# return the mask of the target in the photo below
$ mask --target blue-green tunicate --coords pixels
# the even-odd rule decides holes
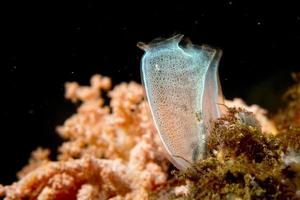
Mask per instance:
[[[141,63],[141,69],[142,81],[145,89],[146,95],[157,130],[169,156],[170,161],[179,169],[185,169],[192,163],[204,157],[206,150],[206,139],[212,127],[212,121],[220,116],[219,104],[223,102],[218,75],[218,64],[222,54],[221,50],[214,49],[207,46],[200,46],[188,44],[185,47],[178,45],[184,35],[176,35],[168,39],[158,41],[154,41],[148,44],[138,42],[138,46],[145,51]]]

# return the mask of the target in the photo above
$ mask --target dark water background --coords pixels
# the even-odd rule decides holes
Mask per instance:
[[[52,3],[34,6],[21,21],[19,33],[21,41],[18,45],[19,61],[18,68],[16,62],[16,41],[11,41],[8,51],[12,53],[9,57],[7,70],[5,76],[4,92],[5,96],[1,113],[4,118],[1,134],[1,164],[0,183],[8,184],[15,180],[15,173],[26,163],[31,151],[40,146],[56,149],[61,141],[55,133],[55,126],[60,124],[75,111],[76,107],[64,99],[64,82],[69,81],[77,81],[81,84],[88,84],[91,76],[96,73],[112,77],[114,84],[124,81],[134,80],[140,82],[139,62],[143,52],[135,46],[138,41],[147,42],[157,37],[168,37],[175,33],[182,33],[191,39],[194,44],[208,44],[221,48],[224,52],[220,65],[220,77],[224,95],[228,98],[241,97],[250,104],[256,103],[268,109],[274,113],[280,104],[279,97],[282,93],[292,82],[290,76],[291,72],[300,70],[299,52],[300,40],[300,14],[296,5],[285,3],[280,4],[242,3],[238,1],[219,1],[208,3],[194,3],[182,2],[178,5],[174,2],[168,5],[154,4],[154,2],[137,3],[130,5],[123,5],[116,3],[112,5],[104,5],[101,0],[97,3],[89,2],[78,4],[58,4]]]

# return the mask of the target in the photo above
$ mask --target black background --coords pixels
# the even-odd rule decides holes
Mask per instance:
[[[290,76],[291,72],[300,70],[299,52],[300,38],[300,15],[295,4],[283,4],[239,3],[239,1],[219,1],[208,3],[194,3],[184,2],[165,5],[159,4],[149,1],[144,4],[140,3],[129,5],[122,5],[118,3],[111,5],[105,5],[99,1],[98,3],[91,2],[80,4],[71,3],[66,5],[54,4],[33,5],[21,19],[21,23],[17,35],[21,40],[17,44],[16,39],[11,41],[7,52],[11,53],[8,60],[8,68],[4,75],[3,94],[4,101],[1,111],[3,118],[1,136],[1,166],[0,183],[8,184],[15,180],[15,173],[26,163],[31,151],[40,146],[56,149],[61,141],[55,133],[55,126],[59,125],[75,111],[76,107],[64,99],[64,82],[69,81],[77,81],[81,84],[88,84],[91,76],[96,73],[112,77],[114,84],[124,81],[134,80],[140,82],[139,62],[143,52],[135,46],[138,41],[148,42],[157,37],[168,37],[176,33],[181,33],[188,37],[196,44],[208,44],[221,48],[224,52],[220,65],[220,77],[224,95],[228,98],[241,97],[246,100],[249,104],[256,103],[268,109],[274,113],[279,105],[278,99],[281,94],[292,82]],[[18,50],[18,67],[16,61],[16,48],[18,44]],[[9,29],[16,25],[11,24]]]

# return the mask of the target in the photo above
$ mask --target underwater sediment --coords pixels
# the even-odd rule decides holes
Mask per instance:
[[[119,84],[112,89],[111,79],[97,74],[92,77],[90,86],[80,86],[77,82],[66,83],[66,92],[65,97],[75,103],[80,102],[77,112],[68,118],[63,125],[57,127],[57,132],[65,141],[59,146],[57,160],[50,160],[49,155],[51,150],[39,148],[33,152],[28,164],[18,174],[19,181],[7,186],[0,185],[0,196],[8,200],[19,199],[166,199],[300,199],[300,74],[294,74],[295,83],[284,95],[286,106],[279,111],[271,120],[266,117],[266,111],[257,106],[247,106],[241,100],[225,101],[227,114],[215,121],[213,128],[206,141],[208,154],[206,158],[194,164],[185,171],[176,171],[165,157],[164,150],[154,125],[148,105],[145,99],[142,86],[134,82]],[[109,105],[105,105],[104,94],[107,94],[110,99]]]

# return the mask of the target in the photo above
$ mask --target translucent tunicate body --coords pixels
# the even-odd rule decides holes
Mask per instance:
[[[211,128],[211,122],[220,116],[219,104],[222,103],[222,96],[218,76],[218,63],[222,53],[221,51],[205,46],[198,46],[190,44],[184,47],[178,45],[184,35],[177,35],[173,37],[165,40],[155,41],[149,44],[139,43],[138,46],[146,51],[141,62],[141,70],[142,80],[155,124],[159,134],[168,154],[170,160],[178,169],[185,169],[189,164],[201,159],[205,156],[207,135]]]

